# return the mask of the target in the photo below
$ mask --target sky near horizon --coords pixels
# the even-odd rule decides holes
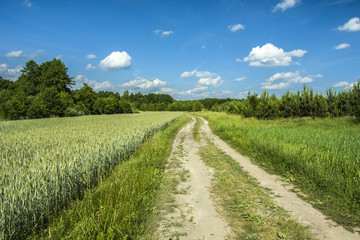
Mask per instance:
[[[172,95],[176,100],[198,99],[208,97],[229,98],[245,98],[248,92],[262,93],[265,89],[280,96],[287,91],[298,91],[305,82],[316,91],[323,93],[330,87],[337,90],[344,90],[360,79],[360,0],[161,0],[102,0],[75,1],[15,0],[0,0],[0,76],[15,81],[26,62],[33,58],[38,64],[58,57],[68,68],[68,73],[76,82],[75,88],[81,87],[83,82],[87,83],[97,91],[106,90],[122,92],[165,93]]]

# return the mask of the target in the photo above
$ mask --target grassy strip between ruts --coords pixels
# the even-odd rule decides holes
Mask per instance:
[[[155,209],[155,199],[161,183],[164,169],[171,150],[172,143],[178,131],[185,123],[189,121],[189,117],[186,114],[165,129],[155,134],[149,139],[136,151],[132,155],[129,160],[118,165],[108,179],[104,180],[97,188],[86,193],[83,199],[73,202],[68,209],[59,214],[59,216],[53,218],[49,227],[41,235],[29,237],[32,239],[37,239],[41,238],[50,239],[136,239],[150,231],[150,220]]]
[[[197,117],[196,120],[196,124],[195,122],[193,133],[193,137],[195,141],[199,142],[201,137],[200,133],[200,129],[203,123],[203,120],[201,118]]]
[[[272,239],[312,239],[307,228],[292,220],[286,211],[273,203],[268,193],[258,185],[257,181],[250,177],[240,166],[240,165],[209,142],[208,144],[200,149],[200,154],[202,159],[206,165],[214,169],[214,180],[211,191],[215,194],[215,198],[223,210],[223,214],[226,218],[232,230],[234,236],[230,239],[247,239],[251,240]]]
[[[360,196],[359,187],[360,181],[359,154],[360,140],[359,142],[360,126],[353,123],[352,118],[322,119],[313,120],[309,118],[268,120],[245,119],[239,116],[229,115],[222,113],[207,113],[203,114],[207,119],[212,130],[241,153],[248,156],[258,164],[270,171],[282,175],[284,180],[294,182],[306,195],[300,195],[333,219],[350,229],[360,227],[360,206],[359,202]]]

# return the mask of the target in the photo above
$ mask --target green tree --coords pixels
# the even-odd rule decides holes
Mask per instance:
[[[83,87],[79,89],[79,90],[75,92],[75,96],[74,96],[76,104],[81,107],[79,108],[86,113],[84,114],[88,114],[95,113],[93,106],[97,98],[96,97],[96,93],[88,84],[84,83],[83,82]]]
[[[21,70],[22,73],[16,82],[16,87],[18,92],[22,92],[23,93],[27,96],[31,95],[34,96],[40,92],[39,85],[40,83],[41,71],[39,68],[39,66],[35,61],[31,60],[26,63],[25,67]]]
[[[48,61],[41,64],[39,68],[40,73],[39,80],[39,86],[38,91],[44,90],[45,88],[54,87],[58,91],[56,92],[60,92],[62,91],[70,93],[72,85],[76,84],[75,83],[68,75],[67,73],[68,69],[60,59],[55,59],[55,57],[52,61]]]
[[[300,115],[300,102],[298,96],[294,93],[287,91],[286,93],[282,95],[279,104],[279,109],[281,113],[281,116],[287,118],[287,117],[291,117],[292,118]]]
[[[203,107],[200,101],[195,101],[193,105],[193,107],[192,111],[197,112],[197,111],[201,111]]]
[[[319,94],[316,94],[314,98],[312,99],[310,103],[311,109],[310,115],[313,119],[316,117],[318,117],[323,118],[327,116],[327,113],[328,107],[326,99],[323,95]]]
[[[269,93],[265,90],[261,95],[257,106],[256,113],[256,117],[260,119],[271,119],[275,118],[279,116],[279,107],[277,99],[275,95],[269,97]]]

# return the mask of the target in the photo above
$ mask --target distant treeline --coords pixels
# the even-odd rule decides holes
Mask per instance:
[[[245,117],[255,117],[259,119],[267,119],[295,117],[308,117],[317,118],[347,116],[356,116],[358,122],[360,120],[360,80],[355,83],[352,89],[337,92],[331,89],[327,90],[325,95],[318,93],[314,93],[312,88],[304,85],[302,90],[295,93],[289,91],[282,95],[281,98],[277,98],[274,94],[270,96],[266,90],[258,97],[255,93],[247,95],[247,99],[241,100],[236,100],[222,104],[213,106],[211,110],[214,111],[218,111],[241,115]]]
[[[103,92],[96,93],[91,87],[85,84],[81,89],[71,90],[71,86],[76,83],[67,74],[67,69],[62,61],[54,58],[54,60],[45,62],[39,66],[35,61],[31,60],[27,62],[25,67],[21,70],[22,74],[15,82],[0,77],[0,118],[7,119],[16,119],[41,118],[55,116],[76,116],[88,114],[103,114],[126,113],[132,113],[131,105],[125,101],[121,101],[119,93]]]
[[[266,90],[259,96],[254,93],[248,95],[246,99],[241,100],[228,98],[224,99],[210,98],[188,101],[177,101],[168,94],[148,94],[124,92],[122,96],[118,92],[104,91],[95,92],[92,88],[85,83],[80,89],[70,89],[75,83],[67,74],[67,69],[61,60],[55,59],[39,64],[32,60],[27,62],[20,76],[15,82],[4,79],[0,76],[0,119],[18,119],[41,118],[55,116],[77,116],[93,114],[106,114],[131,113],[137,110],[146,111],[199,111],[203,110],[224,112],[241,115],[245,117],[255,117],[261,119],[271,119],[281,117],[321,117],[356,116],[360,122],[360,80],[350,89],[342,91],[327,90],[325,95],[318,93],[314,93],[312,88],[304,85],[302,90],[297,92],[287,92],[278,99],[274,93],[271,97]]]

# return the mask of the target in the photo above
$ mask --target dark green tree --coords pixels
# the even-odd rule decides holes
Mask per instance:
[[[94,111],[94,107],[93,107],[97,98],[96,97],[96,93],[88,84],[84,83],[83,82],[83,87],[76,91],[74,95],[75,102],[85,114],[97,113]]]

